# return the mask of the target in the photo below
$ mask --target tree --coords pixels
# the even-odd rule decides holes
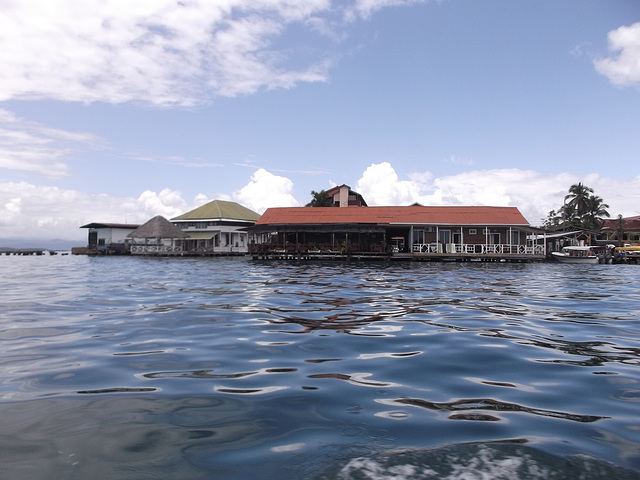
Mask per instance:
[[[563,218],[562,215],[562,209],[558,210],[560,211],[552,210],[548,213],[547,218],[543,220],[542,226],[548,229],[560,226],[562,223]]]
[[[587,198],[586,205],[587,211],[581,216],[581,221],[583,228],[591,230],[599,230],[601,227],[603,222],[602,217],[611,217],[607,209],[609,205],[604,203],[602,198],[593,195]]]
[[[333,201],[331,197],[327,193],[324,189],[318,192],[314,191],[310,191],[313,198],[305,207],[329,207],[333,206]]]
[[[589,230],[599,230],[603,222],[603,217],[611,217],[608,211],[609,205],[605,203],[602,198],[593,194],[593,189],[581,183],[577,183],[570,187],[568,193],[564,198],[564,204],[557,210],[550,211],[546,219],[543,220],[543,227],[547,228],[551,228],[559,226],[564,227],[574,227]]]
[[[569,193],[564,197],[565,202],[563,209],[565,210],[566,218],[571,219],[580,219],[588,212],[588,202],[590,197],[593,193],[593,189],[584,185],[581,182],[573,185],[569,188]]]

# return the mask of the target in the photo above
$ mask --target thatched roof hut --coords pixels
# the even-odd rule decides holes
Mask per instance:
[[[189,235],[174,225],[167,219],[159,215],[151,219],[136,229],[132,232],[128,234],[128,237],[135,239],[182,239],[189,238]]]

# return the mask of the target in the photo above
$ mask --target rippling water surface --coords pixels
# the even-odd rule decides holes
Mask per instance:
[[[15,257],[0,257],[0,477],[25,479],[278,478],[637,478],[640,464],[640,267],[633,265],[341,263],[262,263],[243,258],[191,259],[92,258],[79,256]]]

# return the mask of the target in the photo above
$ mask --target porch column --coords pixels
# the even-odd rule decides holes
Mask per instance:
[[[489,231],[489,227],[487,226],[484,227],[485,235],[485,253],[488,253],[488,245]]]
[[[409,233],[409,237],[408,242],[410,246],[409,247],[409,252],[412,253],[413,253],[414,236],[413,237],[414,228],[412,224],[410,227]]]

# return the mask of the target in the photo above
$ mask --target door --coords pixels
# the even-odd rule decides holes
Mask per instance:
[[[96,249],[97,247],[97,243],[98,233],[96,232],[89,232],[88,239],[88,247],[91,249]]]
[[[441,245],[442,250],[442,254],[448,251],[448,247],[451,242],[451,230],[439,230],[438,235],[438,240]]]

